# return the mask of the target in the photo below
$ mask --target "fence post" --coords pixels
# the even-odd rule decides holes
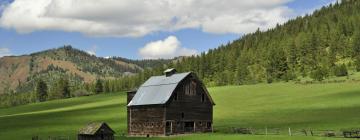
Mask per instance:
[[[307,130],[305,129],[303,129],[303,131],[306,137],[307,135],[308,137],[307,133]]]
[[[291,130],[290,126],[288,130],[289,130],[289,136],[292,136]]]
[[[268,130],[266,126],[265,131],[265,135],[268,135]]]

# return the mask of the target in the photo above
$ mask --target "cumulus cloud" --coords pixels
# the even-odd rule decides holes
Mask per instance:
[[[292,12],[285,4],[292,0],[192,0],[30,0],[16,0],[6,7],[0,20],[0,26],[8,28],[12,28],[21,33],[27,33],[39,30],[58,30],[72,32],[80,32],[87,35],[94,36],[138,37],[157,32],[168,31],[174,31],[191,28],[199,29],[205,32],[220,34],[227,33],[233,33],[240,34],[254,31],[259,28],[264,30],[273,27],[278,23],[282,23],[288,20],[288,14]]]
[[[11,52],[9,48],[0,48],[0,57],[7,56],[11,55]]]
[[[148,59],[167,58],[173,58],[177,56],[188,56],[192,55],[197,54],[197,51],[193,49],[186,48],[181,46],[181,42],[174,36],[170,36],[163,40],[160,40],[148,43],[142,48],[139,49],[139,54],[140,54],[142,58]]]

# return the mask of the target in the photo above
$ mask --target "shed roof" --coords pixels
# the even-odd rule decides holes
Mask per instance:
[[[95,135],[101,128],[106,129],[108,130],[106,131],[109,131],[113,133],[115,133],[106,123],[102,122],[101,123],[95,122],[93,122],[86,125],[86,126],[80,129],[78,134],[87,135]]]
[[[172,71],[176,71],[176,69],[174,68],[169,68],[171,69],[167,69],[163,72],[165,73],[172,72]]]
[[[128,105],[128,106],[147,105],[164,104],[168,101],[172,94],[175,89],[182,80],[188,76],[192,72],[188,72],[186,73],[182,73],[176,74],[166,77],[165,75],[161,76],[154,76],[149,79],[141,86],[140,86],[132,100]]]

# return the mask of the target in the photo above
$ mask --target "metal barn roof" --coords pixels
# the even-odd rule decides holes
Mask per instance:
[[[166,77],[165,75],[161,76],[156,76],[152,77],[145,82],[142,86],[140,86],[135,95],[131,101],[128,105],[128,106],[147,105],[164,104],[168,101],[172,94],[175,89],[182,80],[192,73],[190,72],[186,73],[184,73],[174,74],[170,76]]]

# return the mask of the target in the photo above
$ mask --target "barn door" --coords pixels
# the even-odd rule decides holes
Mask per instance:
[[[172,130],[172,122],[168,122],[170,121],[166,122],[166,135],[171,135],[173,133]]]
[[[184,124],[184,128],[185,132],[194,132],[195,128],[195,123],[193,122],[185,122]]]

